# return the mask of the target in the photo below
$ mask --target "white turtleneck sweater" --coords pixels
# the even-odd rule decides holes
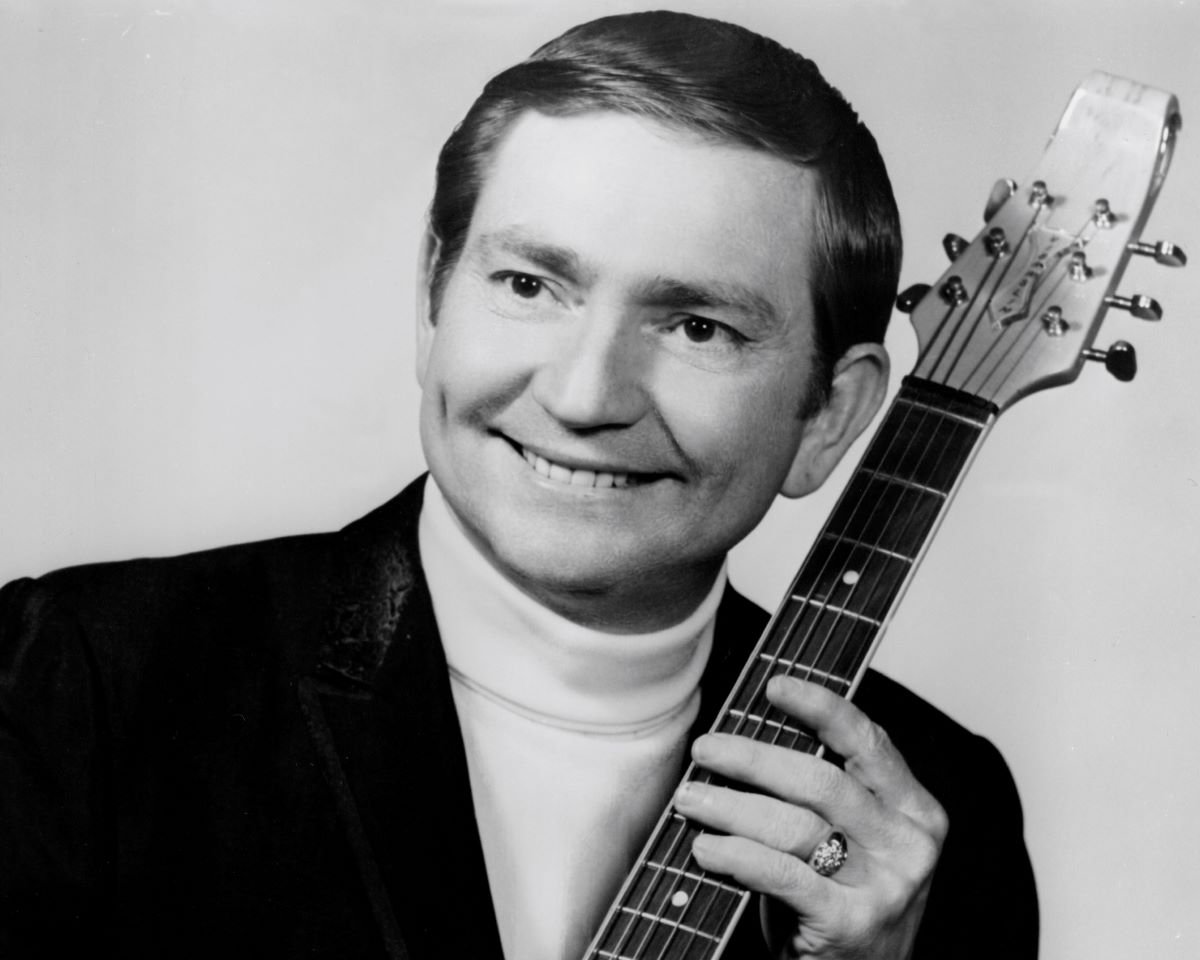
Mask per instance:
[[[668,629],[642,635],[610,634],[576,625],[539,604],[505,578],[472,544],[430,477],[419,522],[419,547],[450,672],[452,690],[465,745],[475,812],[505,956],[511,960],[571,960],[580,956],[682,772],[687,733],[699,709],[699,680],[710,652],[715,614],[726,582],[723,569],[709,594],[686,620]]]

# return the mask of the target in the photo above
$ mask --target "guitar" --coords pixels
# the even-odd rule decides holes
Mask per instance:
[[[919,345],[918,358],[788,591],[757,644],[712,728],[815,754],[823,749],[814,736],[765,699],[766,680],[780,672],[818,682],[845,697],[852,696],[886,627],[974,457],[997,417],[1027,394],[1076,380],[1087,361],[1100,361],[1120,381],[1136,374],[1135,350],[1122,340],[1101,351],[1093,343],[1107,309],[1123,309],[1142,319],[1161,319],[1162,307],[1149,296],[1119,296],[1115,287],[1132,255],[1145,255],[1166,266],[1183,266],[1187,256],[1173,244],[1141,242],[1140,234],[1167,173],[1181,119],[1174,95],[1098,72],[1077,88],[1027,186],[1000,180],[987,201],[983,228],[971,243],[951,233],[942,241],[952,265],[934,285],[916,285],[898,296],[897,309],[911,314]],[[701,870],[689,853],[700,828],[667,807],[585,953],[586,960],[711,960],[721,955],[752,894],[730,879]],[[713,776],[692,765],[684,779],[710,783]]]

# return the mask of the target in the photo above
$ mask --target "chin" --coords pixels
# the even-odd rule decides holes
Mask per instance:
[[[536,542],[506,540],[512,548],[491,554],[500,571],[528,593],[536,594],[543,592],[597,595],[612,591],[636,574],[637,563],[631,561],[611,543],[599,543],[595,537],[562,535],[550,537],[539,537]]]

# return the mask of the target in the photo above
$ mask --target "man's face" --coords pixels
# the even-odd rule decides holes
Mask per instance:
[[[500,570],[530,594],[574,619],[628,629],[662,625],[684,616],[707,590],[728,549],[753,528],[791,474],[807,423],[800,418],[814,370],[812,313],[808,279],[813,193],[810,174],[762,151],[710,143],[646,120],[607,111],[556,119],[529,111],[515,122],[492,161],[463,250],[447,281],[435,323],[426,318],[418,334],[422,440],[431,471],[466,531]]]

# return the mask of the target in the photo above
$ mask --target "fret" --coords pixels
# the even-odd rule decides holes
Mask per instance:
[[[769,660],[777,664],[776,672],[783,668],[793,676],[805,676],[809,670],[823,675],[845,679],[852,677],[857,665],[857,650],[867,649],[881,624],[816,602],[789,597],[786,607],[780,612],[775,627],[764,639],[758,660]],[[748,668],[748,675],[759,669],[757,663]]]
[[[786,720],[732,709],[728,709],[723,715],[718,728],[719,732],[735,733],[759,740],[768,739],[763,736],[764,729],[774,731],[775,735],[770,738],[771,742],[777,740],[780,733],[787,734],[795,740],[804,735],[804,731]]]
[[[666,916],[652,914],[626,907],[621,907],[621,912],[637,920],[642,919],[657,924],[661,924],[689,934],[711,940],[715,940],[719,938],[682,922],[674,920]]]
[[[723,928],[727,919],[727,910],[713,916],[708,921],[712,927],[708,932],[660,917],[621,907],[608,925],[598,946],[601,953],[616,956],[624,955],[637,958],[700,957],[713,957],[723,938]],[[724,899],[741,899],[729,893]]]
[[[882,437],[866,451],[861,469],[878,475],[905,479],[912,485],[949,494],[957,480],[966,457],[980,433],[980,428],[955,423],[947,425],[915,417],[898,423],[894,437],[884,442]]]
[[[718,726],[720,732],[736,733],[762,739],[763,727],[771,727],[773,732],[765,734],[767,739],[778,740],[778,735],[773,731],[782,731],[793,738],[792,744],[809,735],[807,731],[797,728],[791,718],[768,701],[765,692],[768,679],[773,675],[785,674],[817,682],[843,696],[849,692],[850,681],[842,677],[812,670],[794,661],[782,660],[761,652],[736,690],[731,703]],[[834,654],[841,655],[845,650],[836,650]]]
[[[847,685],[847,681],[842,676],[816,668],[795,660],[791,660],[763,651],[758,654],[758,661],[769,666],[767,676],[785,672],[790,675],[799,677],[834,689]],[[735,707],[744,700],[740,696],[734,703]]]
[[[896,401],[922,406],[943,416],[978,425],[984,425],[993,419],[997,411],[992,403],[977,396],[922,378],[910,375],[904,377]]]
[[[943,493],[950,493],[991,417],[990,407],[980,401],[963,400],[958,394],[947,398],[948,391],[909,377],[863,458],[860,470],[891,476]]]
[[[718,727],[721,733],[739,733],[759,740],[762,727],[767,726],[786,733],[795,738],[808,736],[808,732],[798,729],[791,718],[767,699],[767,680],[779,674],[811,680],[843,696],[850,692],[850,680],[812,671],[795,661],[780,660],[766,654],[760,654],[740,684]],[[766,734],[769,739],[779,739],[772,734]]]
[[[935,415],[946,420],[952,420],[970,426],[978,426],[979,422],[975,417],[940,407],[908,396],[898,395],[897,400],[911,408]]]
[[[848,542],[822,536],[815,545],[792,587],[792,598],[808,602],[817,601],[830,608],[836,608],[844,615],[857,616],[879,623],[885,618],[911,567],[911,561],[897,559]]]
[[[844,617],[876,627],[881,626],[881,621],[846,608],[810,597],[795,595],[788,599],[793,603],[806,605],[813,608],[832,613],[839,617]]]
[[[732,902],[744,892],[738,887],[725,883],[705,874],[694,863],[691,870],[645,860],[636,872],[633,885],[622,903],[622,909],[633,909],[637,912],[700,928],[711,927],[713,916],[723,916]]]
[[[692,843],[696,835],[700,832],[699,828],[672,810],[668,818],[664,829],[660,831],[653,845],[645,852],[643,859],[648,862],[664,863],[683,869],[690,860]]]
[[[924,486],[861,470],[853,476],[825,528],[825,535],[840,538],[910,562],[919,550],[924,537],[945,505],[946,494]]]
[[[911,562],[913,558],[903,553],[845,535],[826,530],[821,536],[833,538],[847,543],[853,546],[876,552],[889,558],[904,562]]]
[[[948,496],[945,492],[923,484],[915,480],[886,473],[881,470],[867,471],[868,479],[880,480],[892,485],[896,485],[933,496],[940,502]]]
[[[712,891],[723,891],[729,893],[740,894],[742,891],[711,876],[698,871],[692,871],[650,861],[643,861],[642,865],[650,869],[644,873],[648,877],[651,871],[677,875],[686,881],[694,883],[696,888],[702,888]],[[635,883],[634,891],[639,888]],[[640,872],[639,878],[644,875]]]

